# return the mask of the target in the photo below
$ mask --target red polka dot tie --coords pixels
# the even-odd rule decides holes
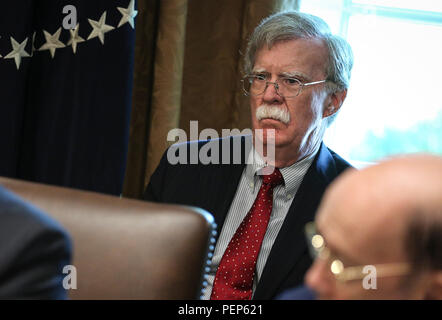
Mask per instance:
[[[274,187],[282,183],[283,178],[279,170],[275,169],[271,175],[263,175],[263,182],[256,199],[252,207],[236,231],[227,247],[221,260],[216,274],[211,295],[211,300],[250,300],[252,295],[253,278],[254,278],[257,259],[270,217],[272,211],[273,201],[273,191]]]

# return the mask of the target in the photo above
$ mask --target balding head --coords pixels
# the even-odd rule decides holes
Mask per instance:
[[[352,189],[351,199],[354,195],[358,195],[357,199],[361,201],[369,204],[369,207],[387,210],[386,215],[396,215],[395,211],[400,210],[405,215],[409,213],[416,207],[420,210],[432,207],[441,208],[442,204],[441,192],[442,192],[442,157],[427,155],[413,155],[400,157],[389,159],[360,171],[355,170],[347,172],[338,179],[328,191],[326,197],[329,198],[337,197],[341,198]]]
[[[403,262],[412,263],[416,254],[412,247],[413,242],[418,247],[417,241],[426,240],[415,238],[410,233],[411,228],[420,228],[423,234],[428,225],[442,225],[442,158],[429,155],[414,155],[390,159],[360,171],[352,170],[341,175],[330,187],[326,193],[318,211],[316,219],[318,230],[323,236],[328,246],[344,259],[348,265],[371,265]],[[379,292],[360,292],[367,295],[379,294]],[[308,273],[307,280],[315,275],[313,271]],[[312,286],[318,285],[311,278]],[[323,292],[334,292],[329,288]]]

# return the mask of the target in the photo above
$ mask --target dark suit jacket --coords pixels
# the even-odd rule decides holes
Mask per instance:
[[[70,264],[71,254],[71,243],[69,237],[59,224],[37,209],[26,203],[10,192],[0,186],[0,299],[66,299],[66,292],[61,284],[64,276],[62,272],[64,266]]]
[[[304,225],[308,222],[314,220],[315,211],[327,186],[350,165],[335,153],[322,144],[311,166],[307,172],[294,199],[271,251],[254,295],[253,299],[272,299],[278,294],[289,288],[295,287],[302,284],[304,275],[312,262],[309,255],[304,233]],[[162,158],[158,167],[152,176],[144,195],[145,200],[158,202],[191,205],[202,208],[213,214],[219,234],[234,197],[248,155],[245,151],[241,157],[241,164],[182,164],[172,165],[167,162],[167,151]],[[199,149],[207,143],[218,144],[221,152],[221,145],[229,139],[231,147],[236,139],[241,139],[241,145],[245,146],[250,137],[242,137],[230,138],[199,142],[191,142],[187,144],[188,158],[190,149],[197,143]],[[171,148],[180,149],[183,145]]]

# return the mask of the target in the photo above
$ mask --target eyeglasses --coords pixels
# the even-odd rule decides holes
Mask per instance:
[[[345,282],[355,280],[360,280],[367,276],[367,273],[363,273],[366,266],[352,266],[348,267],[344,266],[343,262],[337,258],[325,244],[325,240],[321,235],[317,233],[315,223],[311,222],[305,225],[305,232],[310,253],[313,259],[318,258],[325,260],[330,270],[336,279],[341,282]],[[381,264],[373,265],[376,269],[376,277],[402,276],[410,273],[410,265],[407,263],[389,263],[387,264]]]
[[[266,75],[246,75],[241,81],[243,84],[243,89],[245,94],[255,96],[263,94],[267,88],[269,84],[273,84],[277,93],[282,97],[288,98],[292,98],[298,96],[302,91],[304,87],[318,84],[326,82],[328,80],[314,81],[316,82],[303,83],[299,80],[295,78],[287,77],[282,77],[273,82],[266,80]]]

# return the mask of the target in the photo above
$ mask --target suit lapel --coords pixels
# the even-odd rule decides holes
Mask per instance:
[[[208,203],[207,206],[212,208],[208,211],[212,213],[219,228],[223,225],[225,219],[236,192],[238,184],[244,168],[244,165],[228,165],[220,167],[217,171],[217,175],[209,184],[213,186],[211,188],[206,190]],[[226,180],[226,176],[230,178]],[[217,231],[220,232],[221,228]]]
[[[314,220],[314,215],[323,193],[330,182],[337,174],[333,159],[327,148],[322,144],[316,158],[307,172],[294,199],[286,217],[282,227],[275,241],[271,251],[254,295],[254,299],[271,299],[274,295],[281,284],[299,260],[307,251],[307,247],[304,235],[304,227],[307,222]]]
[[[242,136],[238,137],[229,137],[230,149],[230,164],[221,164],[214,167],[206,167],[207,171],[200,176],[207,181],[198,185],[204,186],[200,194],[205,194],[206,203],[205,208],[208,208],[208,211],[212,213],[218,226],[218,235],[220,231],[232,203],[237,190],[242,173],[244,169],[250,148],[250,142],[251,136]],[[240,139],[241,149],[241,156],[239,164],[234,164],[234,153],[236,150],[234,146],[235,139]],[[221,144],[223,139],[220,139],[220,148],[222,148]]]

